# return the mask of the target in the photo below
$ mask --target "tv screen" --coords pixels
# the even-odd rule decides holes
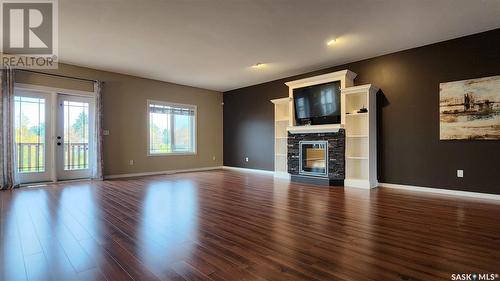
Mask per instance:
[[[296,123],[299,125],[310,124],[331,124],[340,123],[340,117],[341,113],[340,104],[340,81],[333,82],[294,89],[293,93],[295,112]]]

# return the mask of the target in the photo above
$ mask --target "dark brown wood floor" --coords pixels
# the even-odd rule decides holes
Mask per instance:
[[[1,192],[0,275],[1,280],[271,280],[450,280],[452,273],[500,273],[500,202],[449,197],[379,188],[372,190],[329,188],[287,183],[271,176],[219,170],[213,171],[97,182],[68,183]]]

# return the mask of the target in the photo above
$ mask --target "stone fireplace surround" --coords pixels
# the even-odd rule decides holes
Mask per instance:
[[[345,130],[340,128],[338,132],[318,133],[299,133],[293,134],[289,132],[287,139],[287,147],[288,171],[291,175],[292,181],[328,185],[343,185],[345,177]],[[299,142],[301,141],[328,141],[328,178],[310,176],[306,176],[299,174],[300,169]]]

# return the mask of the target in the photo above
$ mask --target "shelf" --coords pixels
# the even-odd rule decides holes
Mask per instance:
[[[339,124],[327,124],[323,125],[315,125],[293,126],[288,126],[287,129],[291,134],[308,133],[321,133],[334,132],[338,132],[342,127],[343,129],[343,125]]]
[[[275,139],[286,139],[289,137],[275,137]]]
[[[346,116],[367,116],[368,114],[368,112],[364,113],[356,113],[346,114]]]
[[[279,156],[284,157],[282,156],[287,156],[287,154],[277,154],[279,153],[275,154],[275,156]]]
[[[281,98],[269,100],[273,103],[277,105],[286,105],[290,102],[290,98],[288,97],[284,97],[286,98]]]
[[[372,122],[376,119],[376,94],[379,89],[369,84],[360,86],[348,87],[341,89],[344,102],[344,119],[346,132],[345,167],[345,176],[344,185],[349,187],[372,188],[376,186],[376,181],[377,172],[375,163],[377,155],[374,144],[376,140],[376,122]],[[366,108],[368,112],[358,112],[362,107]]]
[[[275,122],[288,122],[289,121],[288,118],[286,119],[275,119]]]
[[[366,95],[369,92],[376,92],[380,89],[370,84],[365,84],[367,85],[354,86],[341,89],[341,93],[344,94],[362,94]]]
[[[369,136],[367,135],[347,135],[347,138],[366,138]]]
[[[346,156],[346,159],[357,160],[368,160],[368,157],[358,157],[350,156]]]

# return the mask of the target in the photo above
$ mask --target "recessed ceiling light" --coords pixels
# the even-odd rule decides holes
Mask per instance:
[[[260,69],[258,68],[262,68],[266,65],[263,63],[257,63],[251,66],[253,67],[251,68]]]
[[[337,40],[336,39],[332,39],[328,41],[327,44],[329,46],[330,46],[335,44]]]

